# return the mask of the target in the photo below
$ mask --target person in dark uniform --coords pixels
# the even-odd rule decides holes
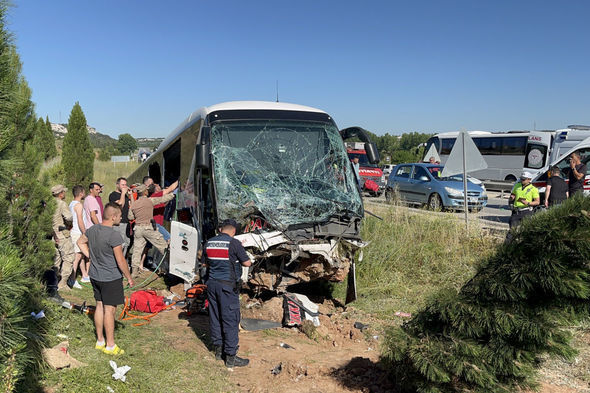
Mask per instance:
[[[215,350],[215,356],[217,360],[225,358],[225,364],[230,370],[234,367],[242,367],[248,365],[249,360],[237,356],[239,337],[240,310],[239,295],[239,282],[241,275],[241,266],[250,266],[251,262],[243,246],[234,236],[239,229],[239,225],[234,219],[227,219],[220,224],[220,234],[210,239],[205,247],[208,268],[207,289],[209,308],[211,339]]]

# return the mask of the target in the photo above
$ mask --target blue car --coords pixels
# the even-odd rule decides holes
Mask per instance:
[[[463,210],[464,203],[463,188],[463,178],[461,174],[449,177],[440,177],[444,166],[435,164],[417,163],[401,164],[394,167],[388,179],[385,192],[385,196],[388,203],[393,203],[397,200],[411,204],[427,205],[430,210],[441,210],[445,209],[458,210]],[[480,181],[468,176],[467,188],[468,206],[469,210],[479,211],[487,205],[488,197],[484,186]]]

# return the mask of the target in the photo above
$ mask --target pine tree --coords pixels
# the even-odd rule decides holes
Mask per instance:
[[[569,345],[570,335],[566,328],[588,316],[588,301],[590,293],[590,199],[579,195],[560,206],[535,215],[516,230],[512,241],[499,247],[494,255],[482,263],[475,276],[458,291],[450,290],[441,291],[428,306],[402,327],[389,328],[384,345],[383,359],[388,365],[400,392],[512,392],[536,386],[536,369],[543,354],[557,355],[570,358],[576,353]]]
[[[12,37],[5,27],[5,21],[8,5],[5,0],[0,0],[0,196],[0,283],[0,391],[6,392],[38,390],[34,387],[41,359],[40,346],[43,342],[44,320],[36,321],[29,317],[32,310],[39,311],[40,292],[39,275],[53,261],[54,245],[45,236],[51,232],[52,203],[47,185],[38,181],[42,157],[35,139],[38,130],[34,107],[31,101],[31,91],[21,74],[21,64],[12,41]],[[50,201],[48,207],[44,201]]]
[[[77,184],[89,184],[93,179],[93,175],[94,153],[89,138],[86,119],[81,107],[77,101],[71,112],[67,128],[68,130],[63,142],[62,163],[65,171],[67,187],[71,187]]]
[[[40,117],[37,122],[37,127],[35,137],[35,143],[44,160],[47,160],[57,156],[57,150],[55,144],[55,139],[48,117],[45,121]]]

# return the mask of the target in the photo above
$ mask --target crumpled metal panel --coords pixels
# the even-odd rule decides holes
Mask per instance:
[[[362,203],[341,137],[334,125],[318,122],[278,120],[227,121],[213,125],[211,144],[214,163],[218,215],[220,220],[234,218],[244,225],[251,216],[261,216],[275,229],[284,230],[290,225],[327,221],[332,216],[362,216]]]

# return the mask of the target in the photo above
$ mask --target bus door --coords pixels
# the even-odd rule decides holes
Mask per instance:
[[[552,134],[549,132],[539,132],[531,131],[529,134],[526,147],[523,170],[531,172],[535,174],[544,168],[549,164],[550,154],[549,155],[552,139]]]

